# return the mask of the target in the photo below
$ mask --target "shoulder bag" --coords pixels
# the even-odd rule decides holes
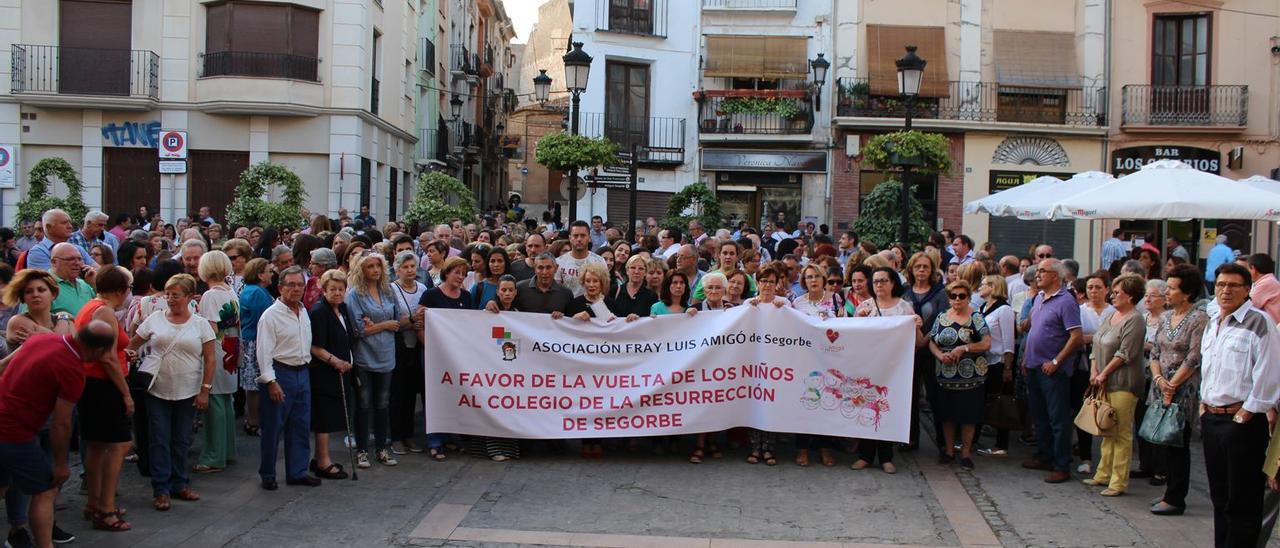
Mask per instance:
[[[1185,423],[1179,405],[1175,403],[1165,406],[1160,399],[1150,399],[1145,412],[1139,434],[1142,439],[1154,444],[1177,447],[1183,447]]]
[[[1116,413],[1113,406],[1109,402],[1104,387],[1095,387],[1091,386],[1086,393],[1080,410],[1073,423],[1079,428],[1096,436],[1109,437],[1114,435],[1117,424]]]

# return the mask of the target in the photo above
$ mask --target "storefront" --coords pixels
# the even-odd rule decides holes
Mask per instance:
[[[701,166],[705,176],[715,191],[727,220],[732,227],[745,220],[751,226],[763,229],[768,221],[785,220],[794,223],[807,217],[818,217],[826,215],[821,205],[827,168],[827,155],[826,151],[800,150],[754,150],[705,148],[702,152]]]

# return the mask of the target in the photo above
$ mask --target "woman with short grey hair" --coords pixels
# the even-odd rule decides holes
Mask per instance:
[[[316,248],[309,253],[308,274],[303,297],[304,306],[309,310],[320,300],[323,294],[323,288],[320,282],[320,278],[326,271],[336,268],[338,263],[336,254],[330,248]]]
[[[418,257],[413,251],[401,251],[392,260],[394,280],[391,284],[393,297],[412,319],[415,329],[402,329],[396,335],[395,367],[392,372],[389,414],[392,453],[400,455],[423,452],[423,448],[413,442],[417,397],[423,394],[425,383],[424,377],[422,344],[416,332],[422,328],[423,316],[418,302],[427,289],[425,285],[417,281]]]

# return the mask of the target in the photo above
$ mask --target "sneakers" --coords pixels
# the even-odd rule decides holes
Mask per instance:
[[[392,443],[390,447],[392,452],[396,455],[405,455],[409,453],[409,449],[406,447],[406,443],[397,441]]]
[[[408,452],[413,453],[424,453],[425,450],[421,447],[416,445],[412,440],[404,440],[402,443],[404,447]]]
[[[56,522],[52,525],[52,542],[55,544],[65,544],[70,543],[76,540],[76,536],[60,528]]]
[[[1008,451],[1004,449],[996,448],[981,448],[976,451],[980,455],[990,457],[1008,457]]]
[[[377,460],[382,464],[386,466],[395,466],[399,463],[391,454],[389,450],[384,448],[377,451],[376,456]]]
[[[34,544],[31,533],[26,526],[20,526],[10,530],[4,545],[5,548],[31,548]]]
[[[359,451],[356,456],[357,468],[362,469],[367,469],[371,467],[371,465],[367,451]]]
[[[1084,474],[1092,474],[1092,462],[1087,460],[1081,463],[1076,469],[1077,473]]]

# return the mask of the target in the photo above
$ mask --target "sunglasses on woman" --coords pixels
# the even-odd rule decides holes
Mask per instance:
[[[948,297],[952,300],[965,300],[969,299],[969,295],[964,293],[951,293]]]
[[[826,281],[827,286],[828,285],[834,285],[839,286],[842,282],[842,280],[838,279],[830,279]]]

